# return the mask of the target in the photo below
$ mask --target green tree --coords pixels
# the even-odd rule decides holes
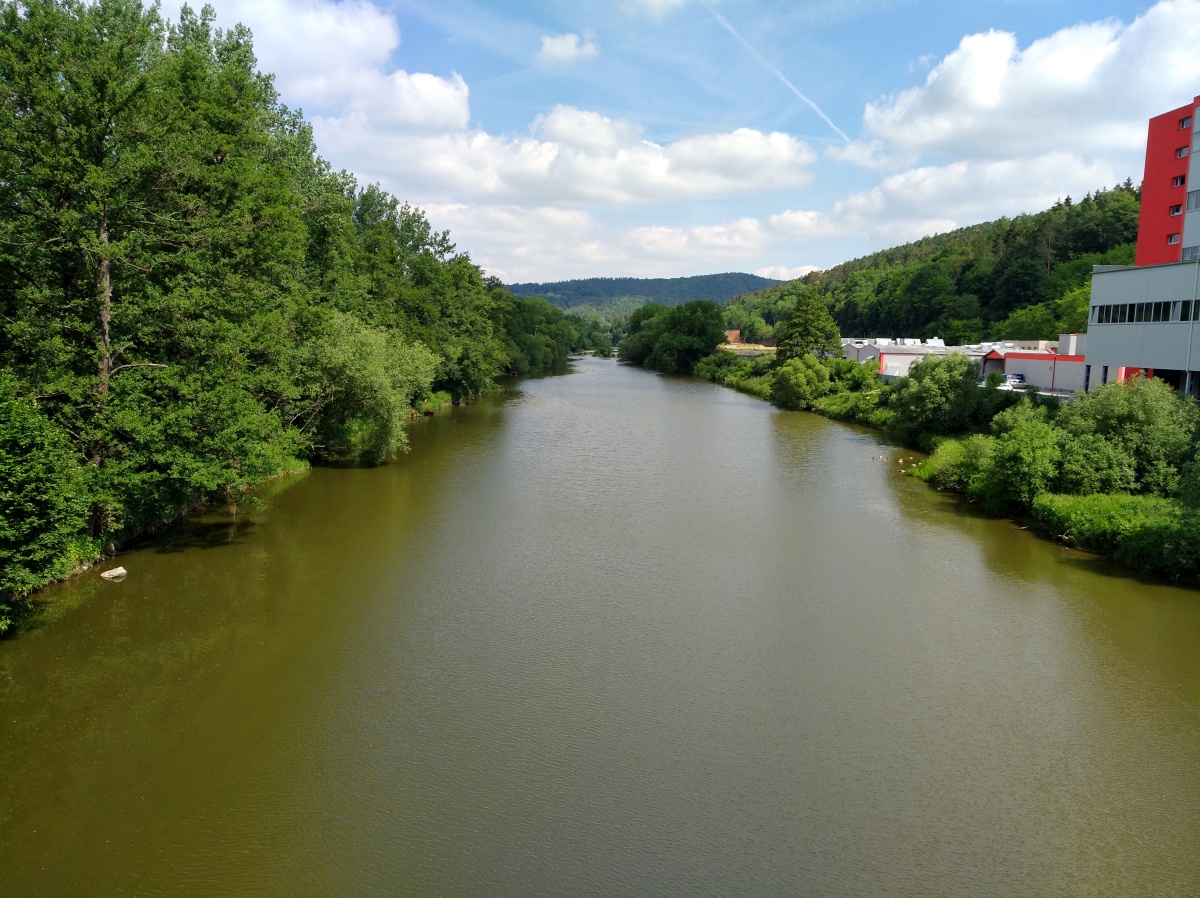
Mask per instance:
[[[667,324],[667,308],[657,303],[646,303],[631,313],[625,326],[625,332],[619,344],[619,352],[621,360],[635,365],[643,365],[653,352],[656,343]]]
[[[1181,395],[1159,379],[1136,378],[1128,382],[1105,385],[1064,408],[1059,417],[1060,427],[1077,437],[1092,433],[1102,436],[1133,462],[1136,476],[1135,490],[1162,496],[1176,496],[1180,486],[1180,475],[1191,460],[1200,414],[1193,399]]]
[[[993,328],[994,337],[999,340],[1022,341],[1052,340],[1057,334],[1057,322],[1049,304],[1044,303],[1034,306],[1029,306],[1015,310]]]
[[[943,356],[927,356],[911,366],[908,376],[897,381],[890,389],[887,400],[894,413],[894,424],[898,430],[914,439],[923,434],[954,434],[964,432],[981,422],[983,391],[978,386],[980,375],[979,364],[965,354],[954,353]]]
[[[1056,492],[1080,495],[1127,492],[1132,491],[1136,484],[1136,471],[1134,463],[1127,453],[1100,434],[1092,432],[1074,433],[1059,429],[1057,433],[1061,458],[1059,478],[1054,488]]]
[[[418,397],[430,391],[438,361],[424,345],[401,342],[385,329],[373,327],[348,314],[332,312],[321,337],[305,345],[302,361],[307,401],[305,429],[313,434],[315,448],[320,457],[378,464],[406,446],[404,423]]]
[[[784,360],[801,357],[810,354],[820,358],[841,356],[842,351],[839,331],[827,307],[814,288],[801,284],[790,293],[791,307],[776,326],[777,348],[777,357]]]
[[[645,364],[665,373],[690,374],[697,362],[713,353],[724,340],[724,321],[721,309],[716,303],[706,300],[694,300],[683,305],[673,307],[662,316],[663,328]]]
[[[1058,477],[1061,454],[1055,429],[1048,421],[1046,409],[1032,404],[1027,398],[1018,404],[997,414],[991,423],[996,439],[983,478],[982,497],[987,505],[996,511],[1028,510],[1037,495],[1048,490]]]
[[[69,439],[27,399],[17,396],[15,378],[0,372],[0,634],[12,624],[12,611],[15,601],[48,580],[68,573],[72,545],[87,519],[87,506],[81,495],[81,470],[74,460]]]
[[[772,402],[780,408],[795,410],[808,408],[812,402],[829,392],[830,386],[830,373],[815,356],[810,354],[797,358],[792,358],[785,361],[776,368],[772,382],[771,393]]]
[[[1057,329],[1059,333],[1083,333],[1087,332],[1091,292],[1090,283],[1069,291],[1061,296],[1055,304],[1055,309],[1057,317]]]

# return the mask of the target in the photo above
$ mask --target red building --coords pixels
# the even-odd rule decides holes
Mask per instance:
[[[1194,260],[1200,257],[1200,226],[1186,229],[1187,212],[1200,211],[1200,173],[1193,186],[1190,169],[1194,149],[1195,121],[1200,97],[1196,97],[1193,102],[1150,119],[1149,124],[1135,264],[1139,266]]]

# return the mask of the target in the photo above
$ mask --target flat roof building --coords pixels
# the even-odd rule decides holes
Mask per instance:
[[[1196,156],[1200,134],[1195,125],[1200,106],[1200,95],[1190,103],[1152,118],[1149,123],[1135,266],[1094,266],[1088,328],[1084,389],[1141,375],[1158,377],[1192,395],[1200,395],[1200,222],[1200,164]]]

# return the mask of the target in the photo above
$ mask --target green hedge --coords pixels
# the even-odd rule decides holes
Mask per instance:
[[[1080,547],[1107,554],[1136,571],[1175,580],[1193,580],[1200,576],[1200,517],[1177,501],[1154,496],[1117,494],[1075,496],[1043,493],[1034,500],[1032,510],[1033,519],[1051,534]]]

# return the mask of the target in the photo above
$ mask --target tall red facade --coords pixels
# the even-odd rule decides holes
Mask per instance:
[[[1194,102],[1150,119],[1148,133],[1135,265],[1148,265],[1181,261],[1183,246],[1184,217],[1188,204],[1188,172],[1193,143],[1195,107],[1200,103],[1198,96]],[[1192,189],[1200,189],[1199,183]]]

